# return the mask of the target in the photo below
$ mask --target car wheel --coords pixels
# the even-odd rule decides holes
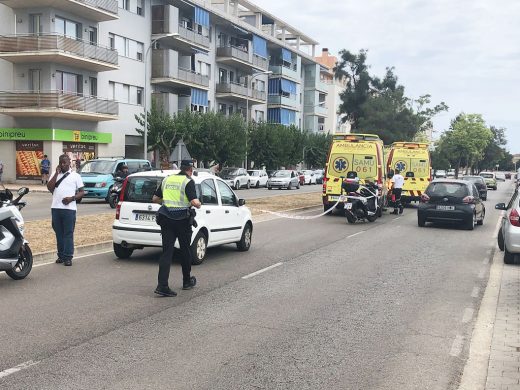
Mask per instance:
[[[292,184],[290,181],[287,188],[287,190],[291,190],[292,188]]]
[[[328,213],[325,215],[332,215],[333,213],[333,211],[331,211],[332,207],[328,204],[324,204],[323,207],[324,212]]]
[[[240,183],[238,180],[236,183],[235,181],[234,189],[237,190],[240,188]]]
[[[515,262],[515,254],[512,253],[507,250],[507,247],[504,247],[504,263],[507,264],[514,264]]]
[[[116,256],[120,259],[126,259],[130,258],[134,250],[130,248],[126,248],[119,244],[113,243],[113,249]]]
[[[107,196],[105,198],[105,202],[110,203],[110,197],[113,186],[110,186],[108,190]]]
[[[493,190],[497,190],[497,189],[496,185],[494,188],[493,186]]]
[[[256,186],[254,187],[259,188],[260,187],[260,183],[258,180],[256,183]]]
[[[485,210],[482,211],[482,216],[480,220],[477,220],[477,225],[481,226],[482,224],[483,226],[485,215]]]
[[[356,218],[353,216],[351,212],[347,211],[345,211],[345,215],[348,223],[350,224],[354,224],[356,222]]]
[[[191,245],[190,249],[192,253],[192,265],[200,265],[204,260],[207,250],[207,243],[208,239],[204,232],[199,231],[196,236]]]
[[[426,222],[426,218],[421,216],[418,216],[418,226],[421,227],[425,227]]]
[[[504,243],[504,239],[502,227],[501,227],[498,234],[497,238],[498,246],[501,251],[504,251],[504,247],[505,247]]]
[[[246,187],[248,189],[250,189],[251,185],[250,187],[250,181],[248,181]]]
[[[252,236],[252,228],[250,223],[247,223],[244,228],[242,233],[241,240],[236,243],[238,251],[247,251],[250,249]]]
[[[299,181],[296,187],[296,189],[300,189],[300,186]]]
[[[268,188],[267,186],[268,190],[272,190],[272,187],[268,186]]]
[[[472,217],[472,218],[467,221],[466,222],[464,226],[466,230],[473,230],[476,223],[476,214],[474,213]]]

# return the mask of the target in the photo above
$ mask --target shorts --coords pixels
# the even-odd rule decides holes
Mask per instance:
[[[49,170],[45,169],[42,169],[41,171],[42,175],[45,174],[49,174]]]

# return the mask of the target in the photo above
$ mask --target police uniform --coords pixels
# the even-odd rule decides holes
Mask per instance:
[[[196,190],[194,181],[185,173],[181,171],[177,174],[166,177],[163,181],[161,186],[156,190],[155,195],[163,200],[157,216],[157,222],[161,227],[163,252],[159,260],[158,289],[169,290],[168,283],[171,263],[173,256],[175,240],[178,239],[181,252],[181,261],[183,277],[183,288],[191,288],[195,283],[195,278],[190,276],[192,259],[190,248],[192,231],[189,216],[191,201],[197,198]]]

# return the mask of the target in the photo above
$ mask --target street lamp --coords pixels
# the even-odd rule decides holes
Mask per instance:
[[[148,147],[147,136],[148,128],[147,130],[148,118],[147,95],[147,89],[148,81],[147,77],[148,57],[150,50],[158,40],[168,37],[179,35],[176,33],[170,33],[168,34],[162,35],[152,40],[149,46],[146,51],[144,61],[144,70],[145,76],[144,89],[143,93],[144,93],[144,148],[144,159],[147,160]]]
[[[261,72],[253,73],[251,77],[249,78],[248,79],[247,84],[246,105],[246,133],[247,131],[246,138],[246,152],[245,161],[246,169],[248,169],[248,146],[249,124],[249,95],[250,87],[252,90],[252,83],[253,79],[261,75],[268,75],[274,73],[271,71],[265,71]]]

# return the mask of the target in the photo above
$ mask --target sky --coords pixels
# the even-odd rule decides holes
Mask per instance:
[[[488,126],[505,127],[508,140],[508,148],[511,153],[520,153],[520,115],[517,111],[520,101],[520,1],[514,0],[338,0],[321,1],[316,0],[252,0],[256,5],[271,13],[320,43],[316,55],[325,47],[336,56],[342,48],[357,53],[362,49],[368,49],[367,63],[371,66],[370,73],[380,77],[384,76],[386,67],[395,67],[395,73],[404,87],[407,97],[414,98],[430,93],[433,105],[443,101],[449,106],[449,111],[434,118],[435,138],[448,128],[452,119],[461,112],[481,114]]]

